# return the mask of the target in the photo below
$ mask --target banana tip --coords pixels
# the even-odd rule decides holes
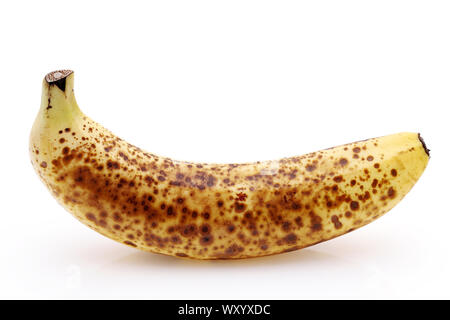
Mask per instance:
[[[55,85],[63,91],[65,91],[66,84],[66,80],[67,76],[68,76],[74,72],[71,70],[57,70],[47,74],[45,77],[46,82],[50,85]]]
[[[421,133],[418,133],[418,137],[420,141],[421,142],[425,152],[428,156],[429,158],[430,156],[430,149],[428,149],[425,142],[423,138],[420,134]]]

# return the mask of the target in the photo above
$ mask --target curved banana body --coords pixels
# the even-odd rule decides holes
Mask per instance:
[[[202,259],[221,259],[255,257],[296,250],[346,233],[367,224],[384,214],[400,201],[412,187],[424,171],[429,158],[428,151],[417,133],[401,133],[340,146],[300,156],[271,161],[242,164],[208,164],[177,161],[148,153],[122,140],[106,129],[83,114],[76,103],[73,91],[73,71],[62,70],[49,73],[43,81],[42,104],[30,136],[30,151],[32,163],[38,175],[61,205],[87,226],[112,239],[143,250],[175,256]]]

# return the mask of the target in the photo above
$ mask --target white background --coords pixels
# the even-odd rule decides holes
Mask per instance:
[[[1,121],[0,194],[0,298],[51,298],[228,299],[405,298],[450,299],[450,237],[449,110],[450,100],[450,2],[442,1],[129,1],[5,1],[0,4],[0,94]],[[221,162],[243,162],[293,156],[349,142],[404,131],[420,132],[427,142],[432,156],[424,175],[401,203],[386,215],[369,225],[338,238],[303,250],[276,256],[236,261],[188,261],[138,251],[107,239],[81,224],[56,203],[32,169],[28,155],[28,136],[40,103],[41,81],[46,73],[61,68],[75,69],[75,91],[82,110],[124,139],[149,151],[181,160]]]

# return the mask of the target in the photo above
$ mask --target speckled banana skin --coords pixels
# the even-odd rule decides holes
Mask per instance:
[[[263,256],[300,249],[344,234],[371,222],[395,206],[409,191],[424,171],[429,159],[428,151],[417,133],[401,133],[340,146],[300,156],[272,161],[241,164],[210,164],[176,161],[146,152],[124,141],[83,114],[76,103],[73,91],[74,75],[69,69],[48,73],[43,82],[42,104],[31,132],[30,151],[32,163],[38,175],[58,201],[81,222],[109,238],[136,248],[156,253],[199,259],[230,259]]]

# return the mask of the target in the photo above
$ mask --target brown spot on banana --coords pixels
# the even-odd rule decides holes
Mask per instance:
[[[402,133],[352,143],[304,155],[272,161],[237,164],[213,164],[178,161],[151,154],[124,141],[83,114],[76,103],[73,91],[73,71],[63,70],[51,73],[44,78],[42,105],[30,134],[30,152],[36,172],[58,201],[81,222],[111,239],[135,248],[184,258],[205,259],[234,259],[269,255],[300,249],[347,233],[380,217],[399,202],[417,181],[427,165],[429,151],[417,133]]]

